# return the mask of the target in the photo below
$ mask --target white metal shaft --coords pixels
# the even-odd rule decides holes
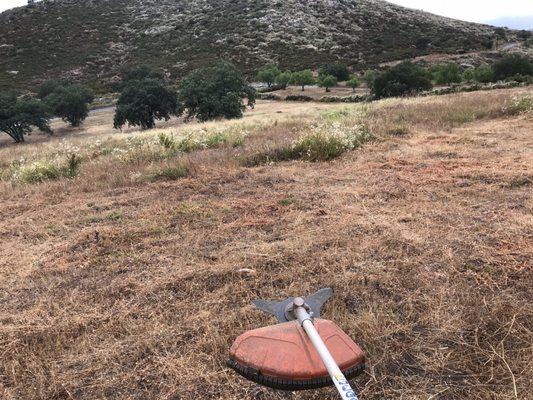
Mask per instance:
[[[351,387],[349,382],[341,371],[315,327],[309,314],[304,307],[295,307],[295,314],[307,334],[322,360],[331,378],[343,400],[359,400],[355,392]]]

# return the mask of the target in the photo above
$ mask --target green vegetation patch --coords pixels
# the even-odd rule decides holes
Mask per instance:
[[[362,124],[356,124],[349,126],[336,122],[330,123],[324,122],[314,127],[310,132],[302,135],[289,145],[274,148],[244,156],[240,158],[241,165],[248,166],[254,166],[266,163],[293,160],[302,160],[314,162],[333,160],[347,151],[356,149],[365,143],[374,139],[374,136],[366,126]]]

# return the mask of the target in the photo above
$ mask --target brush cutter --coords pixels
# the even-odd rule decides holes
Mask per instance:
[[[244,377],[262,385],[277,389],[294,391],[320,388],[334,384],[344,400],[357,400],[357,396],[347,381],[362,372],[364,368],[365,355],[358,345],[345,333],[331,321],[319,318],[322,306],[331,296],[333,292],[329,287],[305,298],[293,297],[278,302],[274,301],[256,300],[252,302],[257,308],[276,317],[279,324],[248,331],[237,338],[231,348],[228,365]]]

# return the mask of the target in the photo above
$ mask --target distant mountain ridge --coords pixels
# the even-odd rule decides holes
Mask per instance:
[[[232,61],[249,74],[265,63],[274,62],[291,69],[316,67],[330,61],[341,60],[359,68],[383,62],[436,52],[461,52],[489,48],[496,34],[491,26],[464,22],[406,8],[378,0],[50,0],[0,13],[0,87],[20,87],[38,83],[47,78],[61,76],[87,82],[97,88],[114,80],[123,66],[141,63],[164,68],[170,77],[176,78],[193,68],[205,65],[221,58]]]
[[[487,22],[490,23],[488,24],[500,27],[506,27],[511,29],[526,30],[533,30],[533,15],[528,16],[506,17],[501,17]]]

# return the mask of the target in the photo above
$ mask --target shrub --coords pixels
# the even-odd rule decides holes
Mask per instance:
[[[421,37],[416,40],[415,45],[418,50],[426,50],[429,46],[431,42],[431,39],[427,37]]]
[[[517,97],[512,100],[510,105],[507,106],[504,110],[504,114],[511,115],[517,115],[527,113],[533,111],[533,96],[528,95],[521,97]]]
[[[432,85],[428,75],[427,71],[422,68],[417,66],[410,62],[403,62],[376,77],[372,89],[374,95],[378,98],[401,96],[415,93],[420,91],[432,89]]]
[[[313,132],[313,133],[303,136],[296,141],[293,147],[296,158],[304,158],[310,161],[327,161],[335,158],[341,155],[344,151],[344,144],[341,138],[325,134],[322,132]]]
[[[482,83],[489,83],[495,81],[495,77],[494,74],[493,69],[487,66],[483,66],[485,67],[480,67],[476,69],[475,78],[476,81]]]
[[[291,77],[291,81],[294,85],[301,86],[303,92],[305,90],[305,86],[309,85],[313,85],[315,83],[315,79],[311,70],[307,69],[309,70],[305,70],[294,72],[292,73]]]
[[[325,96],[320,98],[318,102],[329,103],[357,103],[370,101],[372,100],[372,96],[364,95],[353,95],[349,96]]]
[[[161,180],[165,180],[169,181],[176,180],[186,177],[189,173],[189,168],[185,165],[177,165],[179,166],[170,167],[168,166],[157,170],[151,173],[147,176],[147,180],[151,182],[155,182]]]
[[[233,147],[239,147],[243,145],[244,141],[243,135],[236,135],[224,131],[220,132],[216,132],[209,135],[195,134],[190,134],[176,143],[176,148],[180,151],[188,153],[193,151],[205,149],[221,147],[223,145],[230,145]]]
[[[178,117],[181,113],[181,109],[176,92],[167,86],[162,80],[150,78],[145,78],[141,80],[132,80],[128,81],[118,100],[114,120],[114,125],[115,129],[121,129],[127,123],[131,126],[140,126],[142,130],[155,128],[155,120],[169,120],[173,115]]]
[[[15,179],[23,183],[35,183],[42,182],[48,180],[53,180],[58,179],[61,175],[60,170],[57,166],[52,163],[48,161],[42,161],[38,162],[35,162],[27,166],[23,166],[16,172]]]
[[[525,40],[526,40],[532,37],[533,36],[533,32],[528,30],[520,30],[517,35],[520,39]]]
[[[280,69],[275,65],[268,65],[258,71],[256,78],[259,82],[261,82],[266,83],[269,88],[275,83],[276,79],[281,73]]]
[[[256,97],[257,99],[257,95],[261,93],[272,93],[272,92],[284,89],[286,88],[282,86],[277,84],[275,84],[270,87],[261,87],[256,89]]]
[[[325,92],[329,92],[331,87],[333,87],[337,85],[337,79],[335,76],[331,75],[320,75],[318,79],[318,85],[321,87],[325,88]]]
[[[460,83],[462,80],[460,70],[457,64],[453,63],[449,63],[445,64],[442,64],[435,66],[431,69],[432,79],[438,84],[445,84]]]
[[[494,29],[494,33],[499,37],[503,39],[505,39],[507,36],[507,32],[506,28],[500,27],[498,27]]]
[[[339,81],[347,81],[349,78],[349,71],[347,65],[343,63],[335,63],[326,65],[319,70],[319,75],[333,76]]]
[[[24,183],[38,183],[50,180],[58,179],[62,177],[73,178],[78,175],[82,160],[80,156],[74,153],[67,155],[65,159],[58,157],[52,160],[44,160],[32,163],[32,164],[20,166],[18,170],[15,172],[14,179]]]
[[[76,127],[80,125],[85,120],[89,113],[89,104],[93,101],[94,97],[92,93],[86,88],[78,85],[57,86],[53,92],[46,96],[45,101],[54,115],[63,119],[63,121],[70,123],[71,126]]]
[[[355,92],[355,89],[360,86],[360,83],[357,77],[356,76],[352,76],[347,82],[346,85],[351,88],[353,89],[351,90]]]
[[[276,79],[275,83],[283,89],[287,89],[286,88],[290,82],[291,81],[292,73],[288,71],[287,71],[279,74],[276,78]]]
[[[121,91],[129,84],[136,81],[142,81],[147,79],[151,79],[158,80],[164,82],[165,80],[164,75],[162,72],[145,65],[141,65],[128,69],[124,70],[121,80],[117,87],[117,91]]]
[[[175,151],[162,151],[160,146],[152,138],[142,137],[128,137],[125,142],[126,146],[123,148],[114,148],[111,154],[123,163],[126,164],[140,165],[166,159],[175,155]]]
[[[297,101],[308,102],[313,101],[313,98],[309,96],[303,95],[289,95],[285,97],[286,102],[287,101]]]
[[[376,79],[377,73],[373,70],[367,70],[364,75],[362,79],[367,85],[371,90],[372,88],[374,83],[375,77]]]
[[[246,107],[243,102],[247,98],[247,106],[253,108],[255,102],[256,92],[251,86],[247,84],[243,76],[232,64],[225,62],[220,62],[213,67],[199,69],[194,71],[185,77],[179,86],[179,97],[187,111],[187,119],[197,118],[201,121],[205,121],[221,117],[232,119],[233,118],[241,118]]]
[[[462,80],[466,82],[471,82],[475,81],[475,73],[476,69],[474,68],[469,68],[464,71],[462,75]]]
[[[503,80],[514,75],[522,75],[526,76],[533,75],[533,64],[529,57],[518,54],[510,54],[505,56],[493,65],[494,76],[496,80]]]
[[[16,94],[12,93],[0,93],[0,131],[9,135],[17,144],[25,141],[25,136],[31,133],[33,126],[46,133],[51,134],[52,132],[49,125],[50,115],[46,106],[41,100],[32,99],[18,98]]]
[[[533,75],[526,76],[526,75],[517,74],[506,78],[505,81],[506,82],[515,82],[529,84],[533,82]]]
[[[315,127],[313,131],[305,134],[300,137],[290,145],[261,152],[249,155],[240,160],[242,165],[251,166],[277,161],[286,161],[290,160],[301,159],[313,162],[331,160],[350,150],[356,149],[364,143],[375,138],[365,125],[345,126],[337,122],[332,123],[325,123]]]
[[[278,95],[271,93],[259,93],[256,95],[258,99],[265,100],[281,100],[281,97]]]
[[[69,81],[61,79],[55,79],[53,80],[49,80],[42,84],[39,88],[37,92],[37,97],[42,100],[43,100],[58,89],[62,88],[71,84]]]
[[[175,139],[173,135],[169,135],[164,133],[160,133],[158,136],[159,142],[162,146],[169,150],[173,150],[176,148],[177,144]]]

